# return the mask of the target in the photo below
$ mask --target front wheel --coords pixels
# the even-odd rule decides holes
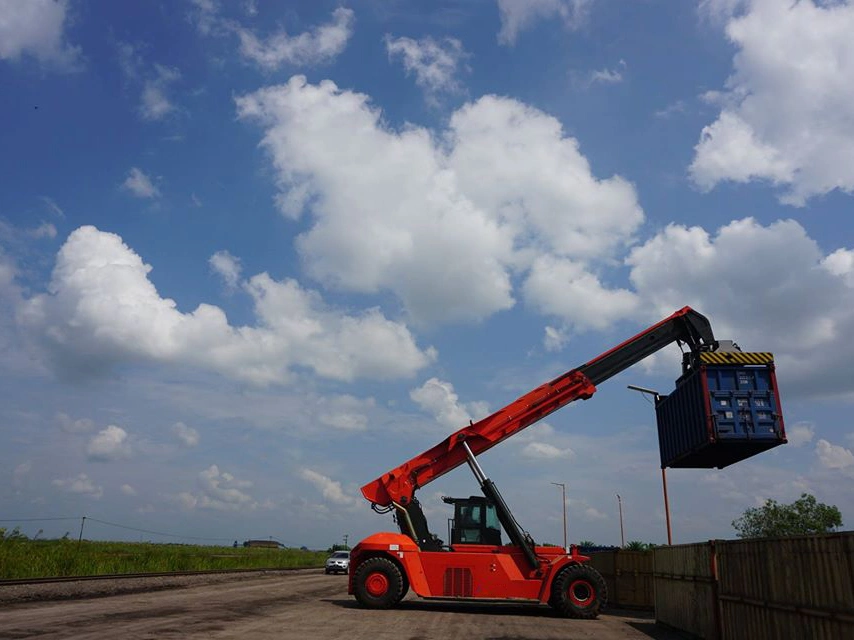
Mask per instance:
[[[387,558],[381,557],[375,557],[365,560],[357,568],[354,575],[354,595],[358,602],[366,608],[379,609],[387,609],[396,605],[403,597],[404,577],[396,564]]]
[[[607,587],[601,574],[592,567],[585,565],[573,565],[563,570],[553,583],[552,592],[550,603],[558,612],[567,617],[586,619],[595,619],[607,603]]]

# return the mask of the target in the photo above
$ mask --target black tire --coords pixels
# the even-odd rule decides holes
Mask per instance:
[[[329,575],[332,572],[328,569],[325,569],[325,574]]]
[[[592,567],[585,565],[573,565],[563,570],[553,583],[552,592],[549,604],[562,615],[567,617],[585,619],[594,619],[607,604],[607,586],[601,574]]]
[[[387,558],[381,557],[374,557],[366,560],[357,567],[354,576],[354,595],[358,602],[366,608],[379,609],[388,609],[399,603],[403,596],[404,577],[396,564]]]

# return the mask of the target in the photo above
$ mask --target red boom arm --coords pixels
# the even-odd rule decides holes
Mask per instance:
[[[613,376],[670,343],[678,340],[688,343],[692,352],[716,347],[710,325],[705,317],[687,306],[672,315],[582,366],[572,370],[531,391],[486,418],[462,428],[435,446],[362,487],[363,496],[372,503],[384,507],[396,503],[405,507],[412,499],[414,491],[466,462],[466,453],[461,444],[465,440],[474,455],[478,455],[571,402],[580,399],[588,399],[595,393],[597,384]]]

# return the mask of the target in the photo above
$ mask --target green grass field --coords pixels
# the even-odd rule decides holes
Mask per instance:
[[[69,539],[53,540],[32,540],[22,537],[0,537],[0,579],[13,579],[132,573],[262,568],[303,568],[322,567],[328,554],[324,551],[306,551],[291,549],[240,548],[173,544],[78,541]]]

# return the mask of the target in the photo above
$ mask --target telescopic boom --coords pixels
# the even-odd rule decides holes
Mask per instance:
[[[362,488],[363,496],[376,507],[407,506],[412,502],[416,490],[468,461],[465,442],[472,454],[476,456],[575,400],[589,398],[595,393],[597,385],[674,342],[684,343],[689,349],[683,361],[683,370],[693,369],[699,352],[717,350],[717,345],[710,324],[706,317],[686,306],[663,320],[581,366],[571,370],[531,391],[487,417],[462,428],[435,446],[384,474]]]

